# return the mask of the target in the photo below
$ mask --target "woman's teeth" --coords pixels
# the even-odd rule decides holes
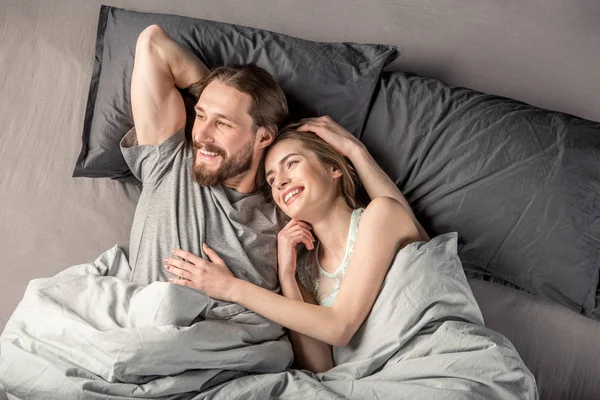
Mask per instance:
[[[284,203],[287,204],[290,199],[294,196],[298,194],[303,190],[299,188],[292,191],[287,194],[286,195],[284,198]]]

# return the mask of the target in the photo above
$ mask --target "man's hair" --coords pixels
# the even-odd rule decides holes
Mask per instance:
[[[264,160],[270,148],[279,142],[288,139],[295,139],[299,141],[304,148],[312,152],[323,164],[334,167],[341,172],[340,189],[341,193],[349,207],[353,209],[357,208],[359,204],[356,199],[356,191],[360,183],[359,179],[354,167],[350,161],[317,135],[311,132],[302,132],[295,130],[301,125],[297,123],[293,123],[286,126],[279,132],[276,138],[263,155],[263,161],[260,166],[264,177]],[[270,197],[270,191],[265,184],[264,189]]]
[[[250,96],[251,102],[248,111],[253,120],[253,131],[254,133],[260,126],[273,131],[273,134],[277,134],[277,130],[288,114],[288,110],[286,98],[280,87],[271,74],[264,69],[255,65],[250,64],[246,65],[228,66],[223,66],[213,69],[207,77],[195,88],[191,92],[199,99],[202,92],[212,81],[217,80],[237,90]]]

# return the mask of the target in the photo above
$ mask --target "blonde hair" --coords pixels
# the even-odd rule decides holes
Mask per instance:
[[[317,135],[311,132],[302,132],[295,130],[301,125],[297,123],[293,123],[286,126],[280,131],[274,141],[264,153],[260,170],[264,177],[264,160],[270,149],[277,143],[287,139],[295,139],[299,141],[305,149],[311,151],[323,164],[334,167],[341,172],[340,187],[341,194],[350,208],[354,209],[358,207],[358,203],[355,197],[357,188],[360,184],[357,173],[350,161]],[[265,191],[267,189],[265,184]]]

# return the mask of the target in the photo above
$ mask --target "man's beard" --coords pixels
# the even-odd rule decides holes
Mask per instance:
[[[246,172],[250,170],[253,160],[253,144],[254,140],[250,139],[238,152],[230,157],[225,158],[225,152],[221,149],[217,147],[209,145],[204,145],[203,148],[207,151],[216,153],[222,158],[222,162],[218,169],[213,171],[208,168],[205,164],[196,165],[197,152],[199,148],[194,142],[193,147],[193,156],[192,175],[198,184],[202,186],[213,186],[217,184]]]

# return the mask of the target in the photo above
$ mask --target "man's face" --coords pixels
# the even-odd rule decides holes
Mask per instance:
[[[249,96],[215,79],[204,89],[195,107],[196,115],[192,131],[193,149],[193,176],[201,186],[211,186],[242,174],[251,169],[255,148],[256,130],[253,130],[253,119],[248,113],[251,100]]]

